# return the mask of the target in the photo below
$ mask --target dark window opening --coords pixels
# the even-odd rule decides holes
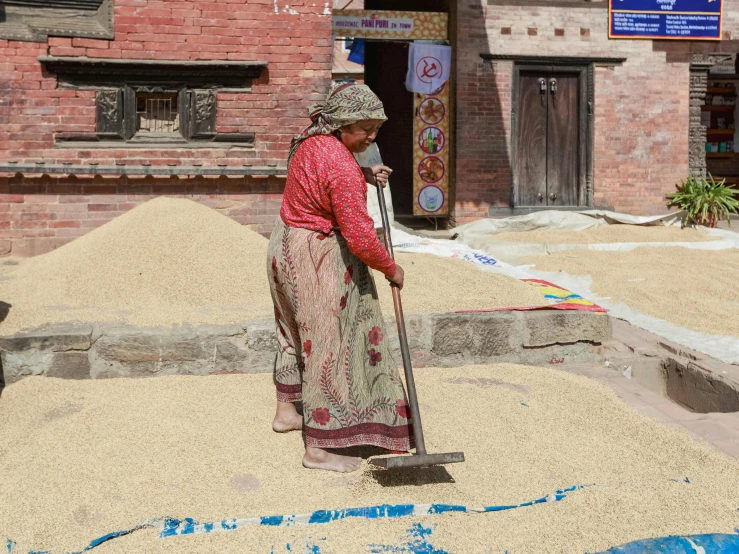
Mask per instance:
[[[178,109],[178,93],[136,93],[136,135],[153,135],[157,134],[168,135],[178,134],[180,130],[180,119]]]

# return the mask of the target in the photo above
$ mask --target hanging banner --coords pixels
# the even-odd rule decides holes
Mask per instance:
[[[636,39],[712,40],[720,40],[722,23],[722,0],[609,0],[609,38]]]
[[[448,199],[450,134],[449,83],[445,83],[441,88],[429,95],[418,93],[414,95],[414,147],[414,200],[413,215],[431,217],[447,216],[449,212]]]
[[[374,11],[366,10],[332,10],[332,33],[336,36],[381,39],[424,40],[446,40],[448,36],[448,14],[435,12]]]
[[[420,44],[415,42],[410,44],[408,69],[405,83],[406,89],[412,92],[429,94],[438,89],[449,80],[452,54],[450,46],[442,45]]]

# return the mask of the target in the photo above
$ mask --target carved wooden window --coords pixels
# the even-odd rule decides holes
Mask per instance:
[[[158,87],[136,87],[126,86],[118,89],[105,89],[97,91],[97,119],[96,132],[99,139],[120,139],[136,141],[154,142],[179,141],[193,139],[216,139],[216,114],[217,104],[215,90],[163,90]]]
[[[216,129],[217,98],[216,91],[223,90],[234,92],[250,91],[252,79],[259,76],[268,63],[259,61],[189,61],[127,60],[42,56],[38,59],[50,73],[56,74],[59,87],[85,90],[96,89],[97,112],[95,135],[66,135],[61,133],[55,137],[57,143],[125,141],[133,143],[190,143],[201,148],[205,142],[237,143],[247,146],[254,143],[254,133],[218,133]]]

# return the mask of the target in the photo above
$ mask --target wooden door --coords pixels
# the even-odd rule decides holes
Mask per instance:
[[[547,156],[547,184],[546,188],[547,206],[578,206],[580,152],[579,143],[579,75],[551,74],[548,77],[548,95]]]
[[[580,206],[580,194],[584,179],[584,152],[581,131],[583,118],[581,102],[581,78],[579,73],[534,70],[520,72],[519,83],[516,147],[514,169],[517,186],[515,201],[516,206]]]
[[[515,170],[519,184],[518,204],[525,206],[539,205],[546,194],[547,168],[547,124],[548,100],[546,90],[547,85],[546,76],[538,72],[526,73],[522,72],[519,81],[519,124],[517,140],[517,153]]]

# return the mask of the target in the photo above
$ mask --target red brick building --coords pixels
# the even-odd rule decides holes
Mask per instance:
[[[608,2],[572,0],[477,0],[458,4],[456,23],[457,157],[455,214],[458,222],[477,217],[525,212],[526,207],[588,205],[638,214],[665,212],[664,195],[691,172],[703,172],[706,162],[713,173],[739,175],[739,157],[705,157],[705,140],[700,131],[700,105],[704,100],[707,75],[712,65],[739,51],[739,4],[734,0],[724,0],[723,41],[614,40],[608,38]],[[557,102],[569,102],[582,120],[568,133],[550,126],[547,138],[529,141],[525,133],[534,132],[544,110],[532,112],[530,100],[539,103],[539,80],[544,78],[551,117]],[[549,173],[549,182],[557,180],[556,170],[576,177],[577,190],[548,190],[536,173]],[[551,95],[551,79],[555,79],[559,92]]]
[[[197,200],[261,232],[268,232],[279,211],[289,140],[306,122],[306,107],[323,97],[332,79],[332,5],[319,2],[263,0],[209,2],[161,0],[9,0],[0,5],[0,254],[33,255],[53,249],[156,195],[178,195]],[[448,12],[448,41],[453,50],[449,176],[449,218],[454,225],[479,217],[524,213],[533,209],[603,207],[634,213],[664,212],[664,194],[691,171],[739,175],[738,158],[728,153],[704,154],[716,122],[700,122],[713,66],[739,50],[739,1],[724,0],[723,41],[609,40],[607,2],[578,0],[365,0],[366,9]],[[413,95],[404,88],[408,41],[379,41],[366,44],[365,79],[386,104],[390,119],[377,140],[385,162],[395,168],[392,184],[396,215],[410,215],[412,200]]]
[[[225,2],[123,0],[51,0],[44,9],[35,1],[4,2],[0,19],[0,163],[8,169],[0,175],[0,252],[23,256],[45,252],[89,231],[149,198],[164,194],[190,197],[260,231],[267,232],[278,213],[284,181],[284,167],[291,138],[306,123],[306,107],[324,97],[331,80],[331,10],[325,3],[273,0]],[[90,175],[91,170],[113,166],[118,175]],[[31,168],[39,161],[49,170],[41,174]]]

